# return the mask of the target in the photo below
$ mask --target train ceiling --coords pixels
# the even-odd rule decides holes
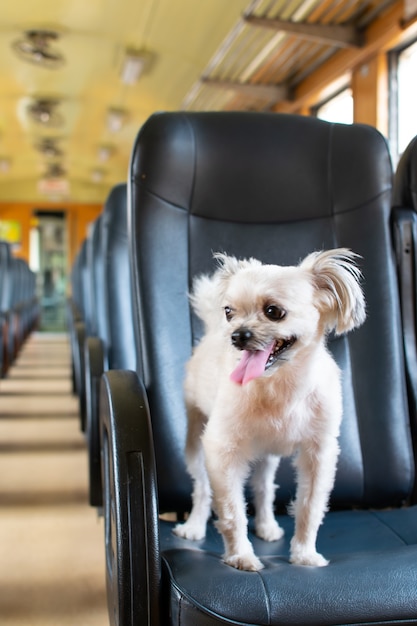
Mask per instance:
[[[46,203],[52,201],[103,202],[111,186],[126,179],[131,147],[139,128],[153,112],[167,110],[298,110],[310,78],[344,50],[360,59],[366,56],[369,29],[389,12],[397,21],[405,15],[397,0],[177,0],[16,0],[3,2],[0,18],[0,201]]]

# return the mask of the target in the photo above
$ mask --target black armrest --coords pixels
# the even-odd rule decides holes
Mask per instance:
[[[99,420],[99,404],[100,382],[101,377],[107,366],[105,355],[105,348],[101,339],[94,337],[88,337],[85,342],[85,350],[84,354],[85,366],[85,387],[86,409],[86,432],[88,451],[89,473],[89,501],[92,506],[98,507],[102,507],[102,488],[101,465]]]
[[[102,446],[102,470],[104,485],[103,495],[104,505],[107,589],[110,620],[112,625],[121,624],[125,626],[159,624],[159,600],[161,573],[159,546],[159,531],[156,474],[152,432],[146,393],[136,373],[123,370],[111,370],[102,375],[100,401],[100,426]]]

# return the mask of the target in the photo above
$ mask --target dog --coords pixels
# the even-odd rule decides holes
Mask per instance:
[[[361,286],[362,274],[357,264],[358,255],[345,248],[310,253],[298,266],[266,265],[255,259],[240,260],[222,253],[215,254],[219,265],[212,276],[202,275],[195,280],[190,298],[195,311],[205,324],[205,332],[187,364],[184,388],[188,422],[186,449],[187,468],[193,480],[192,509],[186,522],[175,527],[174,531],[178,536],[193,540],[203,539],[213,506],[218,518],[216,525],[222,535],[225,547],[224,562],[241,570],[258,571],[263,567],[248,538],[244,488],[249,476],[254,498],[256,535],[267,541],[276,541],[284,535],[274,516],[275,476],[281,456],[293,456],[297,477],[296,498],[289,508],[295,519],[295,532],[290,544],[290,563],[311,566],[324,566],[329,563],[316,549],[317,532],[325,514],[334,482],[339,451],[338,438],[342,413],[341,372],[326,346],[326,337],[332,330],[337,336],[360,326],[366,318],[365,301]]]

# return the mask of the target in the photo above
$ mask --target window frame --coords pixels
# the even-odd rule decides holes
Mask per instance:
[[[395,168],[400,157],[399,134],[400,129],[399,122],[399,90],[399,70],[401,55],[409,48],[417,44],[417,38],[413,38],[394,48],[388,52],[388,65],[389,79],[388,102],[388,138],[393,164]]]

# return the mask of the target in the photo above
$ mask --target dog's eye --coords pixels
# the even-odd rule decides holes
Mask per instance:
[[[272,321],[279,321],[285,318],[286,314],[286,310],[278,306],[274,305],[267,305],[264,309],[264,313],[266,317]]]
[[[231,320],[233,316],[232,310],[229,306],[225,306],[224,308],[225,314],[227,321],[231,321]]]

